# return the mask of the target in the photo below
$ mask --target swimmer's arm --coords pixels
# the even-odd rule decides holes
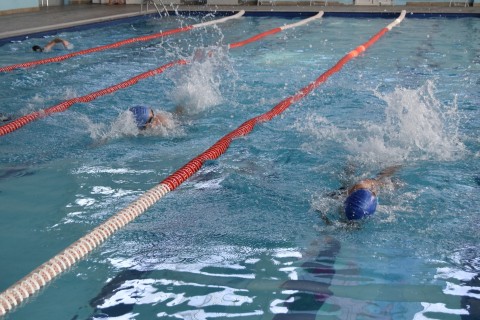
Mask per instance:
[[[392,166],[385,169],[380,172],[375,179],[379,181],[392,176],[401,166],[399,165],[395,165],[397,166]]]
[[[375,195],[377,192],[378,187],[383,184],[383,182],[376,179],[366,179],[357,183],[348,190],[347,195],[349,195],[354,192],[360,189],[366,189],[372,191]]]
[[[68,50],[69,49],[72,47],[72,44],[66,40],[59,38],[55,38],[55,39],[51,41],[55,43],[61,43],[64,47],[64,48]]]
[[[66,49],[68,50],[72,48],[72,44],[71,43],[67,41],[62,39],[61,43],[62,43],[65,48]]]
[[[392,166],[383,170],[373,179],[367,179],[363,180],[356,184],[348,190],[348,194],[350,194],[357,190],[362,189],[366,189],[371,190],[376,195],[378,191],[378,188],[383,186],[388,182],[384,179],[391,177],[401,166]]]
[[[47,52],[51,50],[53,46],[54,46],[59,43],[60,43],[66,48],[64,49],[69,49],[71,46],[71,44],[67,41],[60,38],[56,38],[51,41],[44,47],[44,51],[48,51]]]
[[[48,52],[51,51],[52,47],[55,46],[56,43],[55,40],[53,40],[46,44],[45,47],[43,49],[44,52]]]

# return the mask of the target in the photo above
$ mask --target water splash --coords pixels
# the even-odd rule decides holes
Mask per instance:
[[[377,91],[373,93],[386,103],[383,122],[360,122],[357,127],[341,128],[330,122],[326,118],[316,115],[310,115],[305,122],[295,124],[297,129],[314,137],[317,141],[317,146],[329,141],[340,145],[351,157],[350,161],[355,163],[386,166],[411,161],[431,160],[450,161],[460,158],[465,152],[465,145],[460,141],[459,128],[460,117],[455,99],[451,106],[442,104],[435,96],[435,87],[433,81],[427,81],[423,86],[417,89],[396,88],[393,92],[383,94]],[[353,123],[356,119],[351,119]]]
[[[374,95],[388,103],[385,112],[385,122],[381,124],[366,124],[366,140],[353,139],[347,143],[347,149],[352,152],[376,158],[379,162],[389,159],[394,161],[421,160],[455,160],[464,152],[465,148],[459,137],[458,129],[460,118],[455,99],[452,106],[442,104],[435,96],[435,87],[433,81],[427,81],[422,87],[415,89],[396,88],[392,93],[382,94],[376,91]]]
[[[306,122],[295,124],[298,130],[308,134],[315,139],[315,143],[303,146],[313,153],[324,152],[324,148],[331,149],[330,154],[343,154],[344,158],[335,161],[344,161],[347,167],[345,171],[335,172],[335,178],[346,188],[357,181],[370,177],[381,169],[389,166],[429,160],[442,161],[453,161],[465,154],[465,147],[459,137],[459,126],[460,118],[455,99],[452,106],[442,104],[435,96],[435,86],[430,80],[421,87],[416,89],[396,88],[393,92],[382,94],[375,90],[374,95],[386,103],[383,117],[375,116],[384,121],[357,121],[350,119],[351,126],[344,128],[337,126],[324,117],[316,114],[309,115]],[[397,219],[396,212],[412,212],[411,202],[419,195],[419,190],[414,194],[404,193],[400,198],[393,190],[401,187],[402,181],[390,180],[382,190],[382,204],[377,208],[381,221],[388,223]],[[325,188],[311,199],[312,209],[319,213],[327,225],[333,228],[342,227],[344,195]]]
[[[193,115],[204,111],[219,104],[223,101],[222,95],[220,89],[223,80],[219,71],[222,69],[231,69],[231,64],[227,62],[225,49],[221,47],[212,47],[203,49],[197,49],[194,54],[191,65],[187,68],[183,69],[181,74],[173,79],[175,83],[175,87],[172,94],[173,100],[179,109],[184,113]]]
[[[162,116],[164,120],[161,125],[143,130],[139,130],[132,115],[128,110],[121,112],[115,120],[109,124],[105,123],[95,123],[86,116],[81,114],[78,119],[85,124],[89,132],[92,139],[96,141],[100,141],[104,142],[113,139],[129,136],[147,135],[154,136],[160,136],[164,137],[179,136],[183,135],[184,131],[179,121],[174,114],[166,111],[154,109],[154,114]]]

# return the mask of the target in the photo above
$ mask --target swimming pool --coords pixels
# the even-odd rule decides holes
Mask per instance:
[[[86,319],[90,318],[133,319],[172,318],[193,319],[222,318],[283,319],[303,313],[306,318],[333,319],[391,318],[396,319],[454,319],[478,317],[479,230],[478,213],[480,180],[479,169],[478,109],[480,76],[479,19],[408,18],[315,91],[274,120],[256,127],[250,135],[235,141],[220,159],[208,163],[200,172],[35,296],[7,317],[13,319]],[[248,17],[213,27],[54,64],[2,74],[2,112],[15,117],[116,83],[180,57],[191,58],[195,48],[210,46],[218,58],[172,69],[129,88],[32,123],[0,140],[0,168],[1,230],[0,251],[2,255],[0,286],[3,290],[95,227],[249,118],[269,110],[282,99],[295,93],[389,23],[391,19],[328,17],[229,52],[215,48],[294,21],[285,17]],[[328,196],[344,184],[376,174],[388,165],[403,165],[381,196],[377,214],[356,228],[347,226],[337,212],[341,202]],[[164,18],[61,34],[73,42],[76,50],[198,22],[201,16]],[[128,120],[125,111],[134,104],[145,104],[172,114],[171,126],[140,135]],[[0,66],[38,58],[28,50],[39,39],[0,46]],[[178,104],[186,108],[184,115],[172,115]]]

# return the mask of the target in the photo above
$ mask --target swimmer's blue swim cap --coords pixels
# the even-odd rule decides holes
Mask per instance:
[[[145,128],[151,116],[151,112],[150,114],[151,109],[148,107],[142,106],[138,105],[140,106],[135,106],[130,108],[129,111],[133,112],[134,118],[138,128],[143,129]]]
[[[362,218],[366,216],[372,215],[375,211],[377,206],[377,199],[375,195],[371,191],[367,189],[359,189],[349,195],[345,201],[345,211],[346,217],[350,220],[357,220]]]

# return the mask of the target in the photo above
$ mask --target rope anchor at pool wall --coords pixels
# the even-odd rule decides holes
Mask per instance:
[[[367,42],[348,53],[330,69],[308,85],[300,90],[294,95],[283,100],[269,111],[245,122],[219,140],[215,144],[171,175],[139,197],[136,201],[110,218],[91,232],[74,243],[62,252],[45,263],[25,277],[0,294],[0,317],[20,305],[26,299],[82,258],[103,242],[115,232],[144,212],[166,194],[176,188],[200,169],[205,161],[215,159],[224,153],[235,138],[243,136],[251,132],[257,123],[268,121],[285,111],[291,104],[298,101],[328,79],[328,77],[337,72],[349,61],[365,50],[404,19],[406,11],[402,11],[400,17],[376,34]]]

